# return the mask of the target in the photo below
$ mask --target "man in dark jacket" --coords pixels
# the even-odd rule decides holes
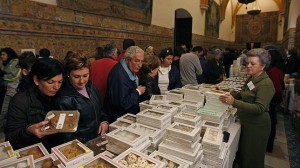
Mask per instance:
[[[138,86],[139,82],[138,78],[136,74],[140,69],[142,65],[142,61],[144,60],[144,51],[137,46],[131,46],[126,50],[125,57],[121,59],[119,63],[114,66],[109,74],[106,93],[106,97],[104,101],[104,109],[106,110],[109,117],[109,122],[113,122],[119,117],[127,113],[135,114],[139,112],[139,107],[140,97],[145,91],[145,86]]]

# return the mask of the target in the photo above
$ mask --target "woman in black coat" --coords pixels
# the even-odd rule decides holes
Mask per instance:
[[[52,110],[54,97],[59,90],[63,81],[63,77],[64,71],[63,65],[58,61],[54,59],[48,58],[43,58],[37,60],[32,67],[26,84],[25,90],[19,92],[11,99],[8,110],[7,117],[7,121],[4,133],[5,133],[5,140],[10,142],[14,149],[22,148],[40,142],[42,142],[49,151],[52,147],[57,145],[57,139],[56,135],[51,135],[56,133],[56,131],[43,131],[43,127],[48,124],[48,121],[44,121],[46,115],[48,111]]]
[[[89,79],[89,66],[88,59],[80,53],[76,53],[74,52],[65,57],[64,62],[65,68],[67,72],[68,76],[59,93],[56,103],[56,107],[60,110],[78,110],[80,114],[77,131],[73,133],[64,134],[63,138],[65,142],[75,139],[77,139],[83,143],[85,143],[90,140],[97,137],[99,135],[104,135],[108,130],[108,123],[105,115],[103,111],[101,106],[99,93],[96,87],[92,83]]]

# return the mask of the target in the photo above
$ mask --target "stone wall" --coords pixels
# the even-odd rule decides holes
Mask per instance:
[[[20,54],[21,49],[35,49],[37,53],[41,48],[49,48],[52,56],[59,58],[63,58],[68,51],[87,50],[92,56],[96,47],[111,43],[115,44],[120,49],[122,49],[122,43],[123,39],[128,38],[134,39],[137,45],[143,48],[150,45],[154,46],[157,51],[167,47],[173,47],[174,41],[174,29],[165,28],[153,25],[144,24],[132,21],[111,17],[76,11],[71,10],[27,0],[0,0],[0,47],[12,47]],[[244,45],[238,44],[204,36],[192,34],[192,43],[195,45],[200,45],[208,48],[212,46],[217,46],[221,48],[232,47],[244,48]]]

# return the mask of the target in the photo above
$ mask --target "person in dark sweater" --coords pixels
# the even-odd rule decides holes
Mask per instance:
[[[140,100],[141,102],[146,100],[150,100],[151,96],[154,95],[160,95],[160,89],[159,89],[157,81],[155,80],[155,76],[157,75],[159,67],[161,63],[158,57],[156,56],[145,56],[145,58],[144,62],[140,71],[141,76],[139,81],[140,85],[145,86],[146,86],[146,88],[145,93],[141,95]]]
[[[54,98],[59,90],[61,86],[63,81],[64,71],[63,65],[57,60],[49,58],[43,58],[37,60],[32,67],[29,76],[29,80],[27,84],[26,90],[17,93],[11,100],[9,105],[7,117],[7,121],[4,133],[5,133],[5,140],[10,142],[13,148],[16,149],[22,148],[37,143],[42,142],[45,147],[49,150],[53,147],[57,145],[57,140],[59,139],[56,135],[56,131],[43,131],[42,128],[48,124],[48,121],[44,121],[47,112],[53,109],[54,102]]]
[[[118,118],[127,113],[137,114],[140,111],[139,106],[140,99],[140,95],[144,94],[145,90],[145,86],[139,85],[139,80],[136,74],[140,69],[144,60],[144,51],[140,47],[136,46],[132,46],[127,49],[125,53],[125,57],[118,63],[113,67],[109,74],[107,84],[106,94],[104,102],[104,109],[106,110],[109,117],[109,122],[114,122]]]

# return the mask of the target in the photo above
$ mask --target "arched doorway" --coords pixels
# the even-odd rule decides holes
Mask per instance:
[[[192,39],[192,17],[189,12],[184,9],[178,9],[176,10],[175,11],[175,21],[174,40],[174,47],[179,46],[183,44],[187,44],[185,45],[190,48],[191,47]]]

